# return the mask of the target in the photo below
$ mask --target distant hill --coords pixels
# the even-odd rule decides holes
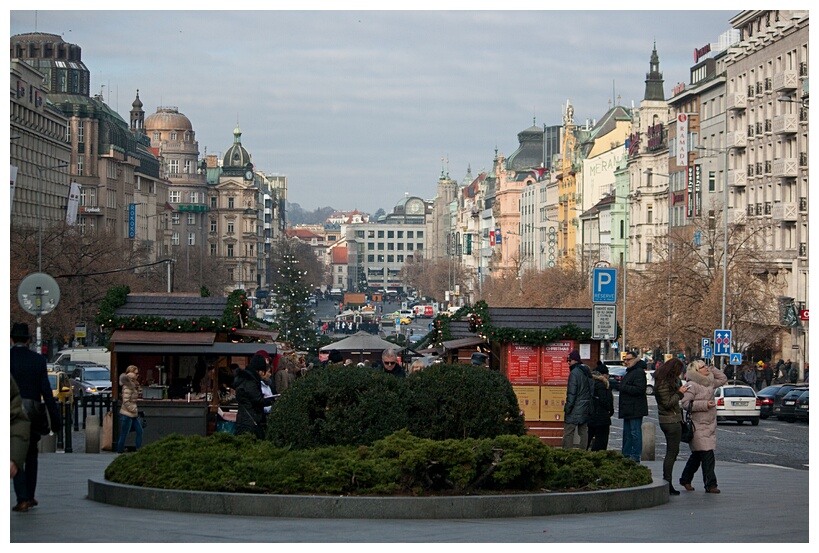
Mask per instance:
[[[306,211],[297,203],[286,202],[286,221],[289,226],[316,224],[324,224],[327,218],[336,210],[331,207],[322,207],[312,211]]]

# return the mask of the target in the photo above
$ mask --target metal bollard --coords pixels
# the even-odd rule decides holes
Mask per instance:
[[[74,403],[73,401],[66,405],[65,413],[66,413],[64,424],[64,431],[65,435],[64,440],[64,453],[73,453],[72,438],[72,408]]]
[[[86,417],[85,425],[86,445],[85,447],[86,453],[100,453],[100,433],[101,435],[100,418],[98,415],[90,415]]]
[[[655,453],[656,435],[656,428],[652,422],[643,422],[641,426],[642,438],[642,445],[641,460],[654,461],[656,457]]]

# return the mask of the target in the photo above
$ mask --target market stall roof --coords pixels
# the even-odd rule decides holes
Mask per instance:
[[[116,316],[143,316],[160,317],[168,319],[196,319],[200,317],[212,317],[220,320],[223,316],[227,301],[227,297],[203,297],[196,293],[141,293],[127,295],[126,302],[115,310]]]
[[[320,348],[321,352],[328,352],[335,349],[340,352],[350,352],[354,353],[365,352],[380,352],[386,349],[391,348],[398,350],[402,350],[403,348],[395,344],[382,339],[378,336],[361,331],[339,341]]]
[[[192,355],[252,355],[262,348],[269,353],[275,354],[277,350],[276,345],[272,343],[251,343],[224,341],[216,341],[216,332],[180,332],[124,330],[114,330],[110,341],[112,353],[128,353]]]
[[[512,308],[508,307],[498,308],[490,307],[488,311],[491,323],[494,327],[505,328],[540,330],[548,330],[572,323],[582,329],[592,329],[592,309],[586,308]],[[452,336],[458,338],[475,337],[475,333],[469,330],[469,321],[465,318],[461,320],[450,320],[449,329]]]

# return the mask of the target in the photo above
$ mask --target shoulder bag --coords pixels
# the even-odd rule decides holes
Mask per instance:
[[[48,415],[45,406],[43,402],[26,398],[22,398],[22,402],[24,410],[30,423],[31,434],[48,435],[50,432],[50,427]]]
[[[682,431],[681,438],[681,442],[690,443],[694,437],[695,429],[695,424],[691,418],[689,410],[683,409],[683,420],[680,422]]]

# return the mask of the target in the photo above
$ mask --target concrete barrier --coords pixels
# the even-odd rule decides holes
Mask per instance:
[[[656,433],[656,428],[652,422],[643,422],[641,426],[642,438],[642,445],[641,460],[650,461],[655,461],[655,455]]]

